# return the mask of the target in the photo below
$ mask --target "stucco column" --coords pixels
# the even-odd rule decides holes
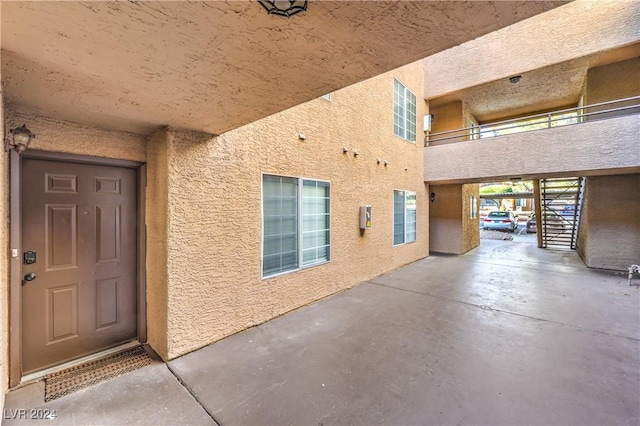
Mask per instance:
[[[640,263],[640,213],[640,174],[619,175],[590,177],[586,179],[584,208],[581,214],[580,232],[578,252],[588,267],[618,270],[626,270],[630,265]]]
[[[196,203],[198,190],[183,179],[195,174],[202,175],[205,171],[198,166],[198,158],[203,157],[194,151],[213,138],[210,134],[165,128],[155,132],[147,141],[148,171],[147,182],[147,307],[148,311],[147,320],[148,342],[157,353],[166,361],[182,353],[171,349],[179,342],[189,341],[189,336],[171,326],[187,315],[184,303],[178,302],[188,289],[184,286],[198,286],[198,279],[191,276],[191,272],[197,269],[203,257],[190,256],[185,247],[200,245],[197,240],[183,238],[187,229],[199,229],[203,224],[202,220],[198,220],[198,215],[206,211],[206,206]],[[185,194],[187,200],[195,201],[188,204],[184,202]],[[191,303],[198,304],[198,299],[194,298]],[[182,162],[186,158],[191,161]]]
[[[167,340],[168,280],[167,273],[168,251],[168,163],[168,156],[169,134],[167,129],[162,129],[155,132],[147,141],[147,189],[146,198],[147,252],[146,266],[147,272],[146,294],[147,310],[147,338],[150,345],[163,359],[167,360]]]

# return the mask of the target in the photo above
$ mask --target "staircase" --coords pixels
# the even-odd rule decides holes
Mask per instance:
[[[542,226],[542,248],[552,247],[577,249],[577,237],[584,182],[584,178],[554,178],[554,179],[540,179],[540,199]]]

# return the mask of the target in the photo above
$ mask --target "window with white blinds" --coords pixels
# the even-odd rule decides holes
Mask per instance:
[[[395,190],[393,203],[394,205],[394,221],[393,244],[398,245],[415,241],[416,239],[417,218],[416,211],[416,192],[412,191],[405,191]]]
[[[330,182],[270,175],[263,175],[263,245],[262,276],[267,277],[330,261]]]

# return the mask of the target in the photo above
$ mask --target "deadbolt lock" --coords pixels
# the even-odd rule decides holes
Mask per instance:
[[[37,256],[36,251],[29,250],[31,251],[25,251],[23,254],[23,263],[28,265],[31,264],[35,264],[37,259]]]

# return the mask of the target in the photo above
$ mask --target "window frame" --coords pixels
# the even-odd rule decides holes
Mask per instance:
[[[471,195],[470,198],[470,219],[473,220],[478,219],[478,203],[477,201],[478,199],[476,195]]]
[[[392,207],[393,205],[392,212],[393,217],[392,224],[392,238],[393,246],[396,247],[408,244],[415,243],[417,240],[418,221],[417,214],[417,191],[398,189],[393,189]],[[395,209],[395,200],[397,192],[403,192],[403,241],[399,243],[394,242],[396,234],[395,231],[396,226]],[[415,222],[414,237],[412,240],[408,241],[408,236],[409,232],[407,227],[408,219],[407,194],[412,194],[415,198],[416,202],[415,217],[414,224]]]
[[[262,172],[261,175],[261,215],[260,219],[261,223],[261,250],[260,269],[261,279],[264,280],[326,264],[331,262],[332,234],[332,228],[331,223],[332,215],[331,211],[332,207],[331,196],[331,181],[327,180],[280,174]],[[264,273],[265,237],[264,180],[265,176],[295,179],[297,180],[297,204],[296,208],[297,222],[296,236],[297,246],[297,268],[266,275]],[[303,187],[305,181],[326,183],[328,186],[328,192],[329,208],[327,212],[329,226],[328,230],[327,259],[313,264],[304,265],[303,254],[304,250],[303,243],[304,230],[303,225]]]
[[[417,140],[417,96],[405,85],[394,77],[393,82],[393,134],[408,142],[415,144]],[[402,135],[396,132],[396,117],[400,117],[402,124],[397,126],[401,131]],[[396,98],[401,96],[403,102],[402,104],[396,101]],[[402,94],[398,94],[396,90],[398,86],[402,89]],[[403,114],[396,114],[396,107],[398,107]],[[413,116],[413,121],[410,120],[408,112],[411,112]],[[413,102],[410,104],[410,96]],[[409,106],[412,106],[412,112]]]

